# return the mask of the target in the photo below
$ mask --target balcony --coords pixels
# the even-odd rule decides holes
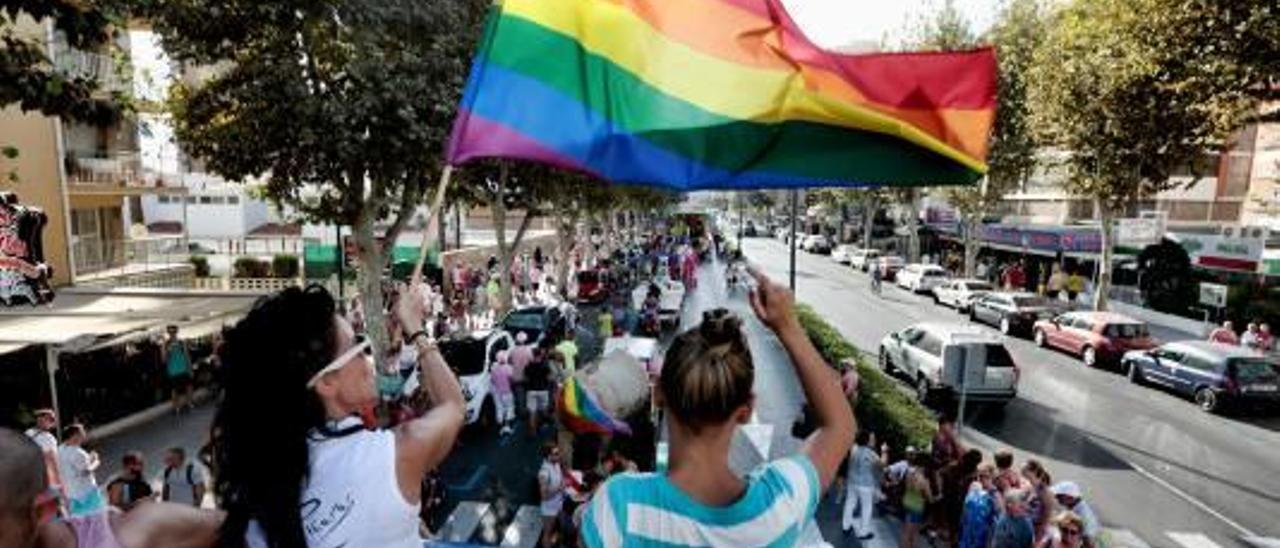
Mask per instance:
[[[119,62],[110,55],[86,51],[71,47],[64,40],[54,40],[53,45],[53,59],[54,69],[59,73],[71,78],[78,78],[97,81],[99,94],[128,93],[132,92],[132,80],[129,74],[129,66],[125,63]]]
[[[115,153],[105,154],[70,151],[66,156],[68,192],[73,195],[113,195],[117,196],[151,194],[186,194],[181,174],[161,173],[143,168],[138,153]]]

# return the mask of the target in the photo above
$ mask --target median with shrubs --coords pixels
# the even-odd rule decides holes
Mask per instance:
[[[855,409],[859,428],[874,431],[878,440],[900,451],[908,446],[923,448],[927,446],[936,432],[936,420],[933,414],[909,396],[898,389],[893,380],[869,363],[865,356],[809,306],[798,304],[797,309],[798,317],[810,340],[827,361],[843,373],[850,367],[856,367],[859,378],[859,389]]]

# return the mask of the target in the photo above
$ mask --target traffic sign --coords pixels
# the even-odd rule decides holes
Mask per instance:
[[[1218,308],[1224,308],[1227,303],[1227,297],[1228,291],[1227,286],[1219,284],[1201,282],[1200,287],[1200,304]]]

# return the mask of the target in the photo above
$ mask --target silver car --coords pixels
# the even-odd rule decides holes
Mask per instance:
[[[949,399],[963,395],[969,400],[993,402],[1001,406],[1016,397],[1019,370],[1000,337],[969,325],[935,323],[915,324],[900,331],[892,332],[883,339],[879,348],[879,365],[887,373],[899,373],[915,386],[917,398],[924,403],[935,402],[940,395]]]

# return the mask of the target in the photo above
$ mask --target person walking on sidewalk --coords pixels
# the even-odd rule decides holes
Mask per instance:
[[[500,351],[497,355],[497,362],[492,369],[490,377],[493,391],[495,395],[496,411],[496,419],[501,427],[500,435],[510,434],[513,430],[512,424],[515,418],[514,411],[515,401],[512,385],[513,369],[509,361],[508,351]]]
[[[872,448],[875,442],[873,433],[862,429],[855,437],[855,445],[849,460],[847,478],[847,490],[843,505],[842,531],[847,534],[854,532],[859,540],[869,540],[874,536],[870,529],[872,515],[885,461],[885,455],[878,455]],[[853,515],[855,507],[859,510],[859,519],[855,524]]]
[[[86,451],[82,446],[87,437],[87,431],[82,424],[72,424],[64,428],[64,440],[58,451],[59,474],[63,481],[63,487],[68,500],[68,513],[73,516],[83,515],[100,511],[104,508],[105,502],[96,480],[95,472],[100,463],[96,453]]]
[[[125,454],[122,459],[122,471],[106,485],[108,501],[111,506],[122,511],[129,511],[140,501],[152,499],[154,494],[150,485],[143,476],[144,462],[142,454],[134,450]]]
[[[752,268],[758,286],[749,298],[755,314],[781,341],[816,417],[816,427],[797,454],[768,462],[744,477],[735,473],[728,463],[730,450],[737,427],[750,421],[753,411],[754,364],[739,318],[722,309],[707,311],[700,325],[676,337],[666,354],[655,397],[665,414],[669,435],[669,468],[662,474],[618,474],[609,479],[593,498],[582,527],[583,543],[589,547],[656,541],[672,544],[762,546],[792,542],[813,518],[823,491],[831,484],[851,446],[856,425],[848,400],[841,392],[839,378],[812,345],[795,315],[792,293]],[[645,512],[627,511],[637,507],[646,508]]]
[[[61,490],[62,482],[60,478],[58,462],[58,440],[54,433],[57,423],[56,412],[51,409],[39,409],[34,413],[36,422],[33,427],[25,431],[25,435],[37,445],[41,452],[43,459],[43,468],[45,472],[47,484],[56,490]]]
[[[217,471],[214,492],[228,513],[220,535],[222,545],[246,544],[250,548],[273,546],[421,548],[419,521],[422,479],[442,462],[452,447],[463,424],[465,405],[459,384],[434,343],[421,330],[405,334],[405,343],[418,345],[420,383],[435,406],[423,415],[389,430],[367,428],[359,414],[377,404],[373,350],[369,339],[353,331],[348,321],[337,315],[333,299],[325,288],[313,285],[305,288],[292,287],[260,299],[230,333],[224,350],[228,373],[226,397],[218,408],[211,429],[212,468]],[[414,283],[393,310],[397,325],[421,329],[425,315],[421,283]]]
[[[180,447],[173,447],[166,451],[165,458],[165,468],[162,475],[162,501],[172,502],[200,507],[204,498],[206,487],[206,479],[201,468],[188,460],[184,449]]]
[[[1228,320],[1223,322],[1221,326],[1213,330],[1208,337],[1209,342],[1212,342],[1229,345],[1239,345],[1239,339],[1234,330],[1233,322]]]
[[[177,325],[169,325],[166,329],[166,336],[162,346],[162,352],[171,394],[173,412],[176,414],[193,407],[191,395],[193,382],[192,361],[190,353],[184,341],[178,338],[179,329]]]

